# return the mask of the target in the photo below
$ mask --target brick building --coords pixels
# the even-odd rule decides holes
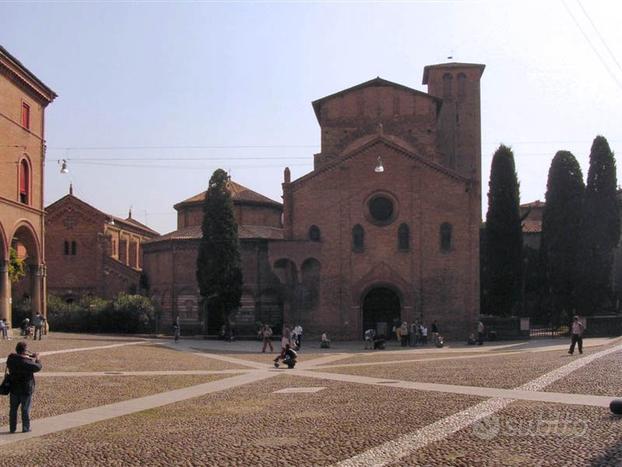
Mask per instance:
[[[367,327],[375,327],[383,334],[398,320],[437,320],[444,335],[465,336],[470,332],[479,312],[479,253],[481,146],[480,107],[480,80],[485,65],[450,63],[425,67],[423,77],[428,93],[377,78],[312,102],[321,130],[321,152],[314,156],[314,170],[293,182],[288,169],[284,170],[282,220],[278,203],[265,199],[257,205],[238,192],[261,196],[232,183],[232,191],[240,233],[245,288],[241,309],[233,318],[237,327],[252,330],[255,321],[270,322],[274,325],[300,323],[311,335],[325,331],[335,337],[358,338]],[[202,194],[177,205],[179,230],[145,244],[145,265],[155,296],[170,321],[179,314],[187,321],[201,322],[194,274],[200,228],[199,204]]]
[[[48,275],[48,292],[71,302],[84,295],[93,295],[106,298],[112,298],[121,292],[130,292],[134,293],[138,290],[143,263],[141,246],[145,241],[158,236],[158,233],[132,218],[131,210],[128,217],[124,219],[107,214],[97,209],[73,195],[73,190],[70,186],[69,194],[61,198],[46,208],[46,251]]]
[[[203,327],[199,306],[198,286],[196,280],[196,266],[203,214],[202,209],[205,191],[175,205],[177,211],[178,230],[146,242],[143,246],[145,270],[150,283],[150,295],[155,304],[164,311],[164,322],[169,323],[178,315],[184,329],[200,332]],[[277,326],[282,324],[281,284],[272,271],[268,255],[268,242],[284,238],[281,224],[282,208],[281,204],[236,183],[230,180],[228,187],[232,197],[240,242],[241,256],[245,280],[241,307],[235,318],[238,325],[249,330],[254,328],[256,321],[270,322]],[[216,332],[220,324],[215,322],[209,322],[212,332]]]
[[[26,291],[31,299],[33,314],[39,311],[46,314],[46,274],[44,248],[44,220],[43,199],[45,146],[44,117],[45,109],[57,96],[16,58],[0,46],[0,176],[2,180],[0,187],[0,317],[11,320],[12,286],[9,277],[9,262],[10,248],[14,249],[19,257],[27,262],[26,275],[17,286]]]

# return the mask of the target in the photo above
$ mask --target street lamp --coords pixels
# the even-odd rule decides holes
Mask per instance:
[[[375,173],[380,173],[384,172],[384,169],[381,157],[379,155],[378,157],[376,166],[374,170]]]

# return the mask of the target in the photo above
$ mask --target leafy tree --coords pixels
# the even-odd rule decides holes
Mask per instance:
[[[15,283],[20,281],[26,274],[25,269],[25,261],[18,257],[16,249],[11,247],[9,250],[9,278],[11,283]]]
[[[489,313],[503,316],[511,315],[520,301],[522,280],[522,234],[519,204],[519,186],[516,173],[513,153],[509,147],[501,145],[494,154],[491,169],[488,198],[488,210],[486,218],[485,237],[485,255],[487,294],[487,305]]]
[[[214,329],[227,322],[230,312],[239,307],[242,291],[242,277],[237,224],[234,217],[232,200],[227,186],[229,178],[225,170],[219,169],[212,174],[203,207],[202,237],[198,254],[196,276],[202,299],[202,306],[209,311],[210,328]]]
[[[575,306],[577,292],[579,287],[577,266],[580,243],[580,236],[576,234],[581,230],[581,216],[585,187],[580,166],[574,156],[568,151],[558,151],[552,161],[548,176],[546,200],[542,221],[542,233],[540,250],[542,269],[544,273],[544,298],[543,309],[553,323],[565,322],[572,313]]]
[[[588,174],[583,211],[583,227],[581,231],[580,274],[581,292],[578,298],[579,312],[585,314],[594,314],[611,305],[611,275],[613,260],[613,251],[619,241],[620,231],[620,218],[616,198],[616,166],[614,156],[605,137],[597,136],[593,142],[590,154],[590,164]]]

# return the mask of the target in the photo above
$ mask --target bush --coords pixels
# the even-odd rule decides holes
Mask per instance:
[[[150,300],[143,296],[126,294],[122,293],[117,296],[114,301],[105,300],[98,297],[86,296],[77,303],[66,304],[61,298],[52,295],[48,296],[48,321],[52,330],[56,331],[79,332],[137,333],[144,332],[152,332],[155,321],[155,315],[154,308]]]

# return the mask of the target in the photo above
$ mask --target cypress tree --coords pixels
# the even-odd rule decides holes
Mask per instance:
[[[576,304],[576,294],[579,290],[577,265],[581,237],[577,234],[581,227],[581,216],[585,187],[580,166],[574,156],[568,151],[558,151],[552,161],[548,176],[545,208],[543,213],[541,245],[540,250],[542,267],[544,272],[544,297],[543,310],[552,323],[558,324],[569,319]]]
[[[505,316],[511,315],[521,298],[522,274],[522,233],[519,203],[519,186],[516,173],[513,153],[509,147],[501,145],[494,154],[492,162],[488,198],[488,210],[486,218],[485,237],[486,244],[487,298],[489,312],[496,315]]]
[[[198,252],[196,276],[202,299],[202,308],[208,310],[210,328],[217,329],[223,324],[227,323],[230,312],[239,307],[242,290],[242,277],[237,224],[234,217],[233,208],[230,192],[227,187],[229,179],[227,173],[221,169],[217,169],[213,174],[210,180],[203,207],[202,236]]]
[[[588,173],[583,212],[583,222],[580,264],[581,284],[581,292],[578,302],[580,307],[579,312],[585,314],[593,314],[601,312],[611,305],[611,277],[614,249],[619,240],[620,232],[620,217],[616,200],[616,189],[617,185],[615,159],[606,139],[598,135],[594,140],[591,148],[589,169]]]

